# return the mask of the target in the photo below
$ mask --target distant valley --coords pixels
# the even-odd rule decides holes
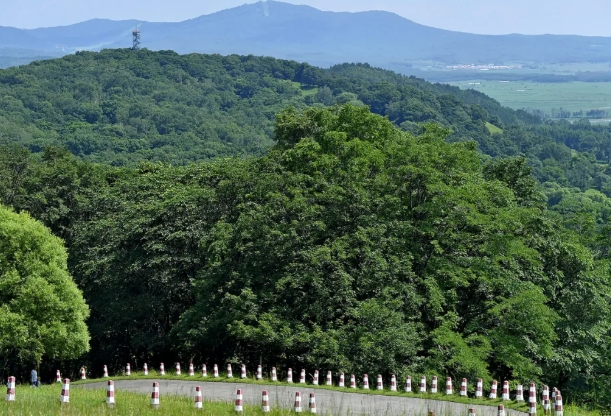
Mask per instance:
[[[434,79],[444,70],[454,77],[461,78],[461,71],[455,68],[472,66],[475,71],[483,69],[486,76],[527,63],[536,76],[539,66],[567,63],[607,63],[611,54],[611,38],[554,35],[536,36],[515,35],[491,36],[454,32],[421,25],[392,13],[377,11],[357,13],[324,12],[311,7],[271,1],[246,5],[177,23],[155,23],[136,20],[116,21],[96,19],[68,26],[24,30],[8,27],[0,27],[0,66],[7,67],[46,57],[55,57],[81,50],[95,51],[107,48],[127,48],[131,46],[131,33],[137,25],[142,32],[142,46],[152,50],[173,50],[181,54],[202,53],[261,55],[294,60],[324,67],[346,62],[365,62],[384,68]],[[492,64],[491,69],[477,66]],[[427,67],[431,73],[426,77]]]

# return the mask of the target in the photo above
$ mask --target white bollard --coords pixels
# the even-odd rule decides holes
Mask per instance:
[[[431,389],[430,390],[431,394],[435,394],[438,393],[438,380],[437,376],[433,376],[432,379]]]
[[[153,382],[153,388],[151,396],[151,407],[155,408],[159,408],[160,406],[159,382]]]
[[[294,409],[295,413],[301,413],[302,411],[301,397],[301,393],[300,392],[296,392],[295,395],[295,400]]]
[[[262,372],[262,366],[260,365],[258,365],[257,370],[256,379],[258,380],[262,380],[263,377]]]
[[[163,361],[162,363],[160,363],[159,371],[161,376],[165,376],[165,369]]]
[[[369,384],[368,375],[366,374],[364,374],[363,379],[363,389],[368,390],[369,390]]]
[[[411,393],[412,391],[412,383],[411,376],[408,375],[406,380],[405,387],[405,392]]]
[[[306,384],[306,370],[304,369],[302,369],[300,374],[300,378],[299,383],[302,384]]]
[[[242,391],[243,390],[239,389],[237,391],[235,403],[235,409],[234,407],[235,412],[243,412],[243,400]]]
[[[446,384],[446,395],[452,395],[453,393],[452,379],[449,377],[447,377]]]
[[[127,376],[131,376],[131,368],[130,363],[127,363],[126,366],[125,371],[125,375]]]
[[[202,395],[201,386],[196,386],[195,393],[195,408],[198,409],[203,409],[203,399]]]
[[[275,382],[277,381],[277,377],[276,368],[274,367],[272,367],[271,374],[271,379],[274,383]]]
[[[505,401],[506,401],[510,400],[509,383],[508,381],[504,381],[503,384],[502,400]]]
[[[247,374],[246,367],[243,363],[241,366],[241,379],[243,379],[247,378]]]
[[[148,367],[146,363],[144,363],[143,368],[143,372],[144,376],[148,376],[149,372],[148,374]]]
[[[393,373],[391,376],[391,380],[390,391],[392,391],[396,392],[397,391],[396,378],[396,377]]]
[[[268,391],[266,390],[265,389],[262,393],[262,409],[261,407],[262,412],[266,413],[270,412],[270,408]]]
[[[421,376],[420,385],[420,393],[426,393],[426,376],[422,375],[424,376]]]
[[[309,403],[309,407],[310,413],[315,414],[317,413],[316,408],[315,394],[314,393],[310,393]]]
[[[477,382],[476,389],[476,398],[482,398],[483,396],[483,381],[480,377]]]
[[[293,381],[292,368],[288,368],[287,375],[287,383],[293,383]]]
[[[111,407],[115,405],[114,387],[114,383],[112,380],[108,380],[107,389],[106,404]]]
[[[194,371],[194,367],[193,363],[190,363],[189,366],[189,376],[192,377],[195,375]]]
[[[378,375],[377,378],[377,390],[383,390],[383,382],[382,375]]]
[[[63,384],[61,393],[60,398],[60,402],[63,403],[69,403],[70,399],[70,393],[69,395],[70,385],[70,381],[69,379],[65,379]]]
[[[340,372],[339,382],[338,386],[341,387],[345,387],[345,377],[343,371],[341,374]]]
[[[313,381],[312,384],[314,385],[318,385],[319,383],[319,371],[315,369],[313,377]]]
[[[181,367],[179,362],[177,362],[175,367],[176,375],[181,375]]]
[[[11,376],[9,377],[8,378],[7,387],[6,400],[7,402],[11,402],[16,400],[15,387],[16,382],[16,378],[12,376]]]
[[[228,364],[227,367],[227,378],[233,378],[232,369],[232,368],[231,364]]]
[[[214,378],[219,378],[219,372],[218,365],[216,364],[214,364],[213,369],[213,374]]]
[[[206,364],[203,364],[202,367],[202,377],[205,378],[207,377],[207,369]]]

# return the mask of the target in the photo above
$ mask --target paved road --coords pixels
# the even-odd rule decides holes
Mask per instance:
[[[170,380],[159,380],[160,386],[160,395],[175,395],[194,396],[195,386],[201,385],[204,400],[226,402],[234,402],[237,389],[242,389],[244,401],[248,405],[260,406],[262,391],[266,389],[269,393],[271,405],[289,409],[293,409],[295,392],[299,390],[302,394],[302,405],[306,411],[310,392],[315,392],[318,414],[338,416],[349,415],[396,416],[419,416],[426,415],[428,410],[433,410],[438,416],[467,416],[469,405],[425,399],[345,393],[321,389],[312,389],[307,386],[292,387],[267,385],[214,382]],[[117,380],[115,384],[115,390],[126,390],[139,393],[150,394],[152,387],[152,380]],[[497,416],[497,408],[488,406],[474,406],[478,416]],[[106,387],[105,382],[72,386],[85,388],[102,389]],[[505,411],[508,416],[525,416],[528,414],[512,410]]]

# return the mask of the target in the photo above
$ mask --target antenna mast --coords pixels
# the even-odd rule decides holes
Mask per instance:
[[[133,39],[133,43],[132,50],[140,50],[141,38],[141,33],[138,28],[137,26],[133,32],[132,31]]]

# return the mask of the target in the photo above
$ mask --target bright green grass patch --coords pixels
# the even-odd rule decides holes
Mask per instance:
[[[503,132],[504,131],[500,128],[488,122],[486,122],[486,126],[490,133],[493,134],[502,134]]]
[[[26,387],[18,387],[16,391],[16,401],[11,403],[5,402],[0,403],[0,415],[21,416],[60,416],[83,415],[136,416],[153,415],[176,416],[203,415],[216,416],[235,415],[233,404],[225,403],[203,402],[203,411],[194,408],[194,398],[165,395],[160,395],[161,410],[155,410],[150,407],[150,396],[118,390],[115,394],[116,407],[110,408],[105,404],[106,390],[74,388],[70,390],[70,404],[61,404],[59,400],[61,389],[61,384],[33,389]],[[259,408],[244,406],[244,415],[250,415],[263,414]],[[292,414],[289,410],[273,409],[268,415],[279,416]]]
[[[541,83],[521,81],[502,82],[498,81],[471,80],[450,83],[463,89],[473,89],[481,92],[495,99],[505,106],[515,109],[529,108],[538,109],[550,114],[553,107],[559,110],[560,106],[565,110],[573,112],[601,109],[608,110],[611,115],[611,82],[586,83],[582,82],[556,83]]]

